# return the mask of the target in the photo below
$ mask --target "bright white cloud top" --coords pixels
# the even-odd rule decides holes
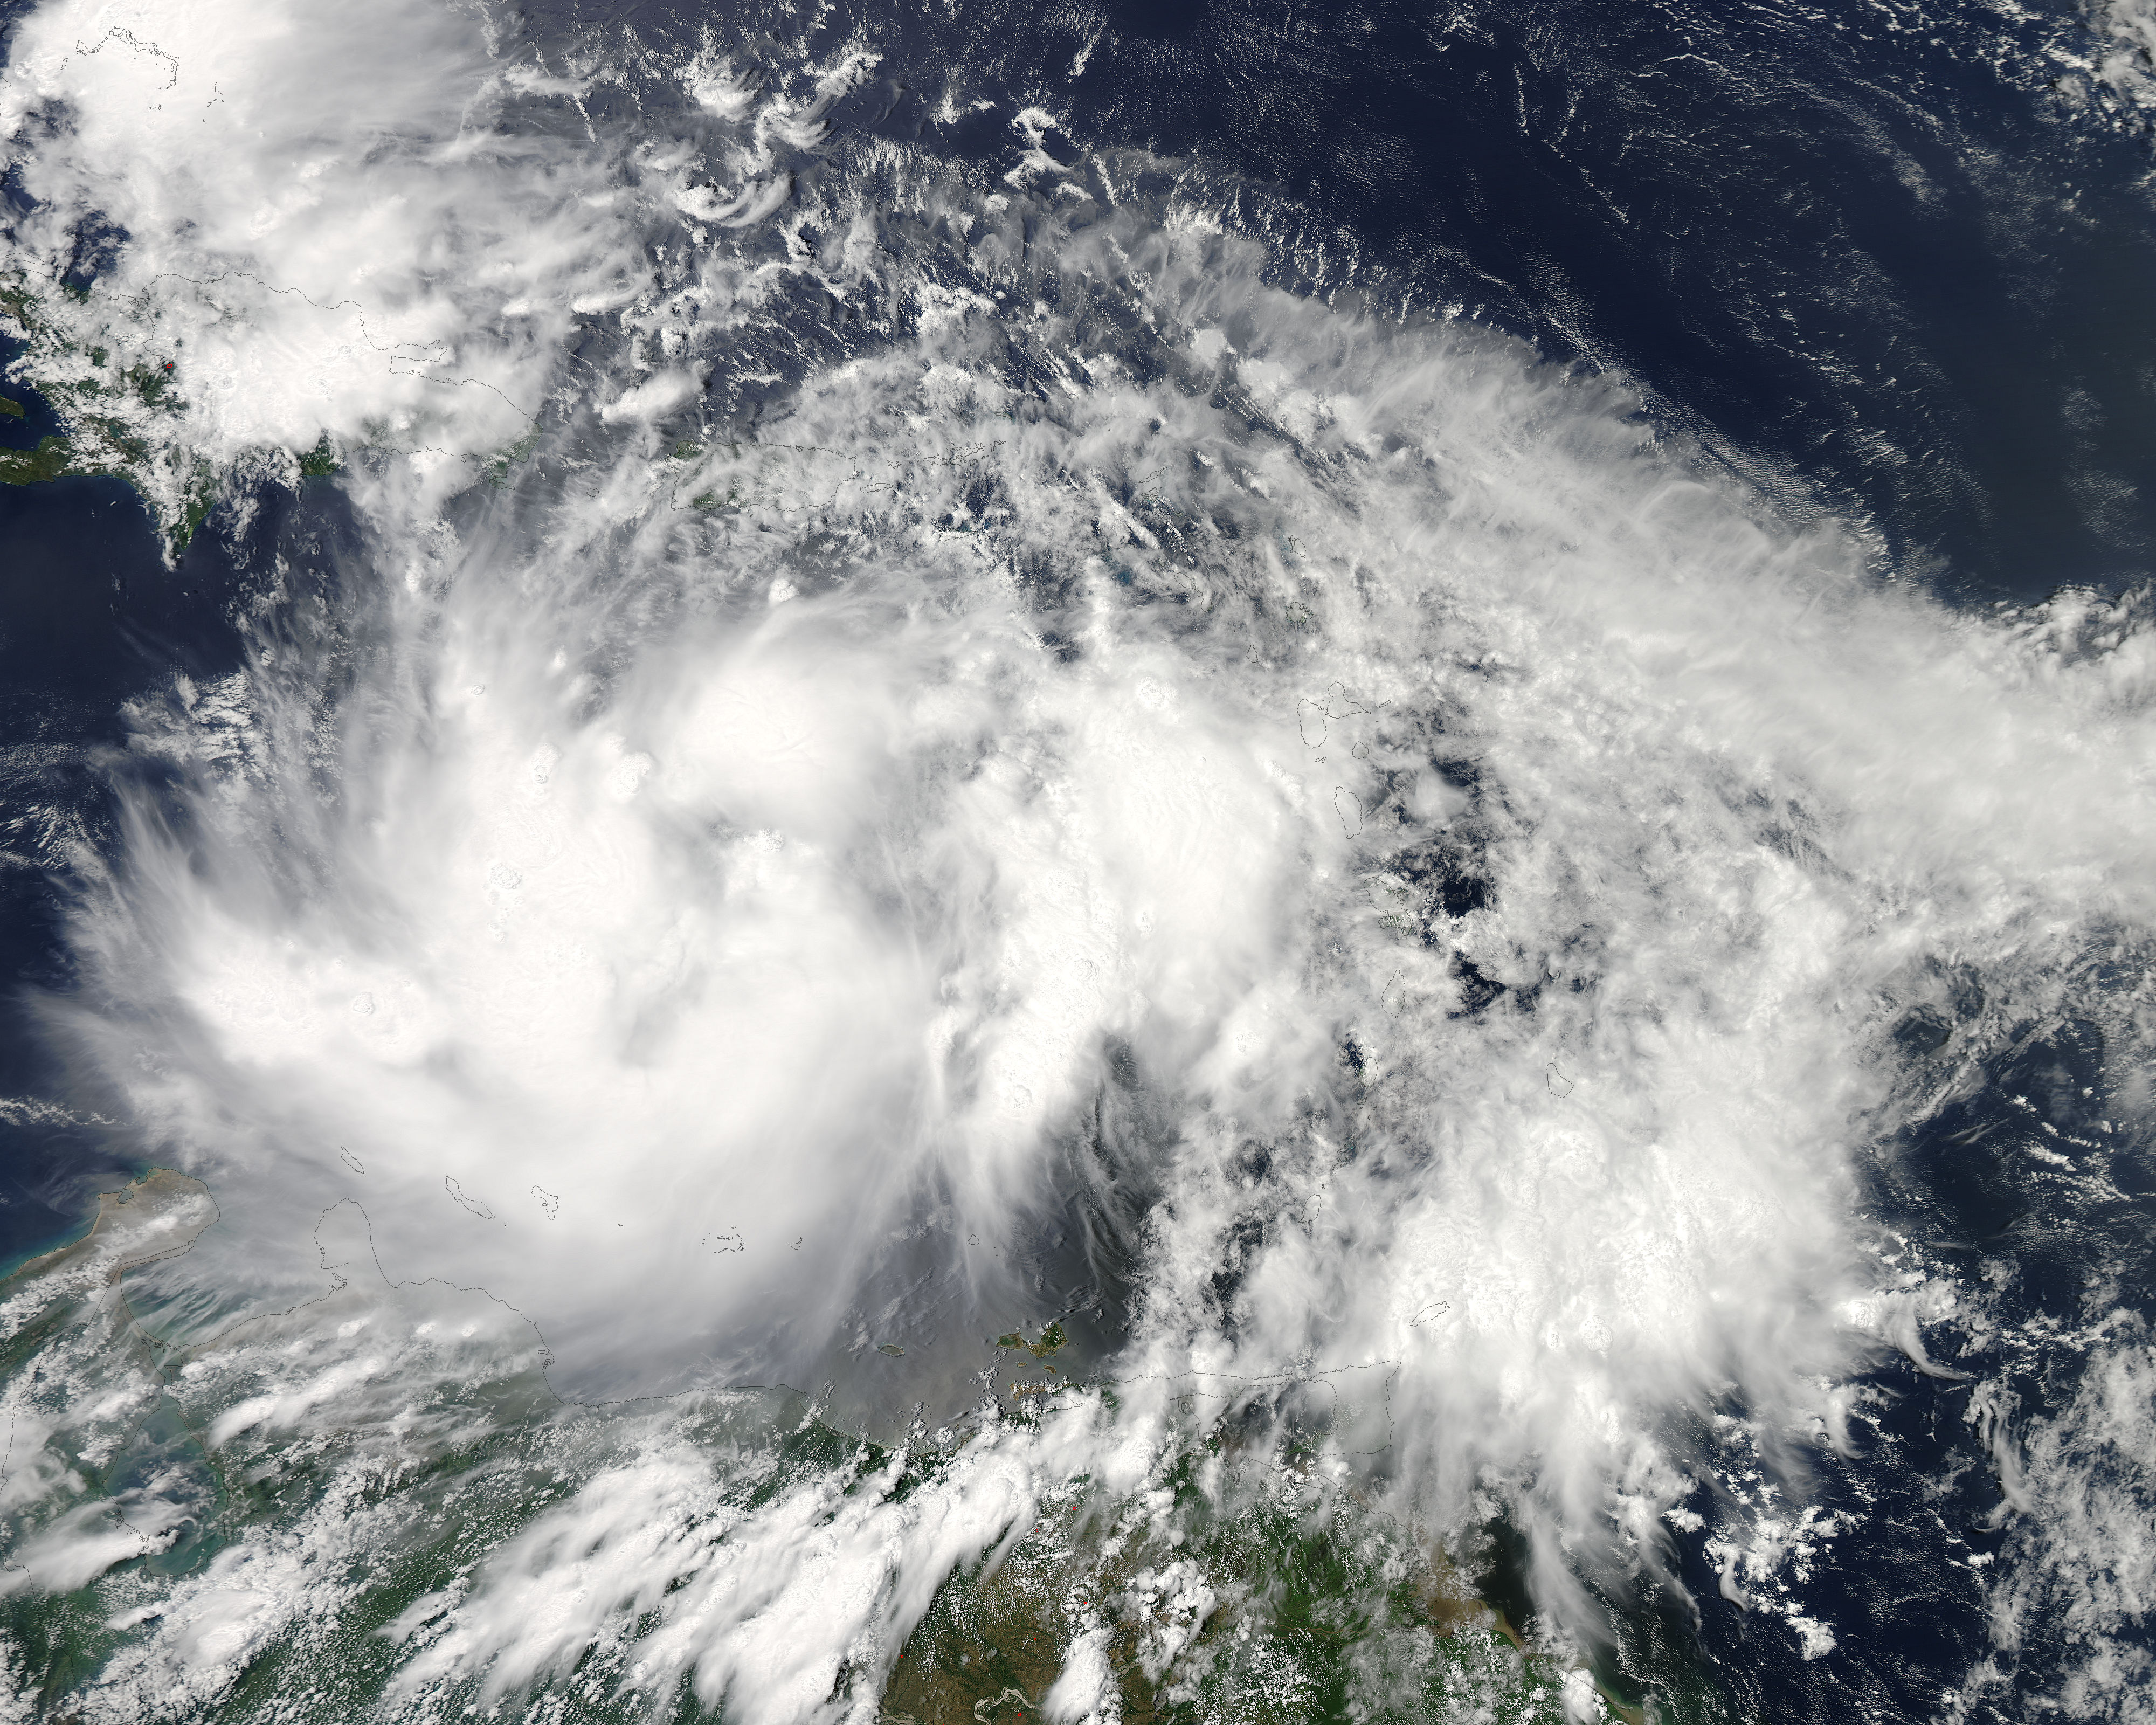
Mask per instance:
[[[55,1015],[151,1159],[206,1182],[222,1217],[188,1251],[128,1275],[133,1313],[181,1344],[212,1448],[420,1421],[429,1385],[520,1360],[570,1402],[613,1407],[624,1446],[400,1626],[391,1710],[468,1681],[487,1705],[616,1642],[742,1721],[863,1717],[940,1581],[1033,1520],[1064,1480],[1142,1497],[1192,1414],[1188,1387],[1378,1371],[1389,1449],[1369,1487],[1442,1541],[1504,1512],[1525,1531],[1553,1621],[1591,1642],[1597,1581],[1656,1572],[1712,1466],[1684,1433],[1738,1407],[1785,1499],[1717,1498],[1724,1583],[1779,1615],[1792,1656],[1833,1646],[1790,1577],[1809,1445],[1851,1446],[1852,1374],[1983,1293],[1881,1234],[1864,1194],[1984,1048],[2059,1004],[2099,953],[2147,938],[2156,644],[2135,602],[1970,616],[1884,580],[1859,535],[1789,520],[1649,434],[1619,386],[1555,370],[1479,328],[1298,298],[1153,161],[1031,155],[999,181],[824,132],[872,51],[749,79],[715,44],[679,65],[545,59],[490,13],[425,5],[301,11],[262,4],[38,7],[12,39],[0,117],[34,210],[17,235],[32,386],[106,391],[157,508],[276,482],[326,438],[356,526],[333,572],[280,572],[242,674],[144,698],[135,744],[172,783],[122,781],[124,842],[74,913],[87,990]],[[1091,1372],[1122,1395],[1070,1394],[1038,1425],[985,1419],[934,1488],[905,1499],[805,1481],[751,1511],[725,1499],[726,1458],[680,1435],[707,1390],[793,1384],[842,1426],[914,1440],[993,1395],[997,1332],[1091,1312]],[[159,1718],[223,1695],[249,1651],[336,1615],[328,1572],[375,1537],[351,1485],[296,1530],[309,1563],[243,1540],[172,1586],[84,1706],[86,1717]],[[27,1587],[92,1577],[178,1525],[147,1496],[126,1536],[56,1520],[18,1554]],[[1081,1625],[1050,1711],[1099,1717],[1108,1681]],[[93,212],[121,237],[85,296],[58,287]],[[169,395],[129,394],[125,368],[171,360]],[[671,92],[629,124],[594,88]],[[2041,1459],[2040,1498],[2081,1463],[2058,1436]],[[2090,1420],[2143,1420],[2132,1384]],[[1912,1060],[1912,1021],[1959,1039]],[[61,1485],[16,1463],[14,1502]]]

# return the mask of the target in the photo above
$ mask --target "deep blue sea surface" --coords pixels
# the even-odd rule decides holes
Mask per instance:
[[[2156,551],[2156,331],[2147,308],[2156,259],[2148,120],[2046,52],[2061,40],[2087,51],[2079,8],[1967,4],[1136,5],[1093,13],[993,5],[832,8],[820,31],[832,43],[857,33],[886,49],[881,80],[842,104],[834,121],[1002,161],[1014,109],[1038,104],[1067,128],[1063,147],[1138,143],[1215,170],[1253,228],[1277,241],[1281,277],[1383,303],[1464,311],[1533,340],[1553,359],[1615,368],[1640,385],[1656,422],[1688,433],[1799,510],[1822,504],[1871,525],[1893,567],[1972,603],[2139,579]],[[562,22],[694,39],[696,11],[577,8]],[[935,118],[952,67],[982,106],[952,121]]]
[[[1792,517],[1836,514],[1871,536],[1881,570],[1972,608],[2038,600],[2070,585],[2118,593],[2147,582],[2156,553],[2156,155],[2148,118],[2052,51],[2084,40],[2084,14],[2066,5],[1548,3],[1162,0],[1067,9],[957,0],[950,6],[839,4],[818,28],[824,42],[860,34],[884,54],[876,78],[838,106],[835,127],[910,140],[1000,172],[1019,107],[1047,110],[1050,152],[1136,144],[1179,159],[1274,246],[1278,279],[1407,314],[1460,313],[1532,340],[1551,362],[1617,372],[1636,386],[1645,418],[1747,479]],[[61,894],[81,889],[75,851],[110,844],[100,757],[122,747],[121,705],[174,668],[209,680],[239,662],[235,609],[275,558],[329,568],[343,526],[336,504],[305,490],[238,525],[221,511],[170,569],[134,496],[117,480],[74,479],[0,494],[0,1262],[11,1263],[72,1228],[121,1160],[94,1125],[67,1114],[34,1000],[69,983],[56,929]],[[2000,1489],[1973,1445],[1966,1378],[1897,1359],[1872,1376],[1876,1440],[1820,1491],[1861,1513],[1822,1563],[1811,1597],[1840,1631],[1836,1651],[1811,1661],[1727,1599],[1703,1548],[1686,1549],[1685,1579],[1702,1611],[1638,1621],[1634,1658],[1675,1637],[1759,1718],[1930,1718],[1989,1643],[1977,1571],[1943,1565],[1933,1532],[1965,1553],[1999,1549]],[[1876,1221],[1922,1239],[1934,1258],[2013,1265],[2010,1318],[2066,1312],[2102,1276],[2125,1307],[2148,1306],[2156,1204],[2146,1145],[2118,1140],[2068,1195],[2012,1150],[2029,1133],[2086,1133],[2116,1111],[2102,1093],[2100,1032],[2078,1022],[2028,1027],[1979,1093],[1942,1111],[1869,1194]],[[632,28],[660,46],[692,43],[702,13],[690,6],[559,7],[534,15],[562,35]],[[2031,1364],[2020,1387],[2027,1413],[2054,1412],[2075,1386]],[[53,424],[34,397],[26,419],[0,419],[0,444],[27,448]],[[1954,1032],[1944,1024],[1909,1029],[1912,1067]],[[1994,1337],[1984,1369],[2015,1373],[2011,1342]],[[938,120],[951,89],[979,106]]]
[[[0,1095],[18,1103],[18,1112],[0,1117],[0,1266],[8,1266],[77,1231],[115,1173],[126,1168],[95,1125],[49,1099],[67,1091],[38,1024],[39,999],[68,985],[68,960],[57,933],[63,893],[75,890],[76,847],[109,845],[112,838],[100,769],[124,744],[121,706],[177,670],[212,676],[237,664],[238,640],[228,615],[235,572],[228,549],[213,531],[200,535],[176,568],[168,567],[136,495],[118,479],[78,477],[0,490],[0,964],[10,983],[0,998]],[[23,418],[0,417],[0,448],[29,448],[59,429],[44,404],[15,384],[0,388],[26,408]]]

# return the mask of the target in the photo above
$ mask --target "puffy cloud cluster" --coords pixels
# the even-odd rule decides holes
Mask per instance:
[[[213,449],[375,434],[382,449],[497,448],[557,396],[536,476],[444,511],[424,461],[362,463],[345,480],[369,537],[332,663],[267,631],[233,688],[142,707],[138,744],[172,760],[192,818],[182,838],[146,794],[131,803],[121,864],[77,919],[94,995],[71,1024],[158,1149],[217,1183],[226,1225],[138,1283],[143,1307],[188,1341],[321,1290],[316,1219],[350,1199],[388,1281],[483,1288],[544,1335],[556,1387],[583,1399],[829,1378],[847,1410],[892,1426],[975,1399],[988,1334],[1097,1284],[1106,1373],[1291,1384],[1322,1368],[1382,1365],[1394,1486],[1442,1532],[1508,1511],[1533,1537],[1541,1594],[1560,1619],[1591,1620],[1582,1568],[1661,1562],[1666,1515],[1695,1483],[1670,1422],[1731,1398],[1787,1431],[1838,1430],[1837,1382],[1891,1327],[1849,1321],[1873,1280],[1861,1217],[1864,1158],[1920,1108],[1893,1026],[1921,1008],[1979,1042],[2069,970],[2097,922],[2146,925],[2152,636],[2135,609],[2071,598],[2028,616],[1971,619],[1876,580],[1848,536],[1790,526],[1646,438],[1622,395],[1468,328],[1399,325],[1266,286],[1256,253],[1117,162],[986,193],[928,162],[872,150],[796,182],[859,58],[764,95],[713,53],[681,74],[720,144],[579,141],[575,81],[505,72],[453,13],[350,19],[48,8],[23,26],[5,96],[57,259],[62,212],[95,204],[131,236],[83,311],[187,352],[188,436]],[[742,1516],[678,1449],[624,1465],[501,1546],[461,1602],[406,1624],[414,1684],[486,1670],[497,1688],[568,1668],[605,1622],[665,1617],[649,1655],[753,1719],[808,1716],[860,1639],[901,1636],[945,1572],[1023,1516],[1028,1491],[1127,1440],[1107,1421],[1055,1427],[1054,1465],[983,1441],[942,1497],[849,1500],[829,1481]],[[234,1394],[213,1430],[308,1430],[394,1369],[362,1367]],[[1085,1717],[1101,1694],[1075,1657],[1050,1710]],[[359,95],[327,109],[303,93],[332,71]],[[598,332],[572,366],[557,347],[573,316]]]

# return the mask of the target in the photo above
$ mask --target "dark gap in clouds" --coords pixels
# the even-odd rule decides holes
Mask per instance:
[[[871,3],[835,9],[818,39],[861,36],[886,52],[878,103],[848,97],[834,121],[925,143],[988,167],[1014,157],[1013,110],[1041,104],[1090,147],[1140,145],[1212,166],[1212,191],[1282,248],[1277,267],[1328,292],[1350,287],[1467,310],[1558,357],[1620,367],[1645,388],[1656,417],[1691,432],[1799,512],[1784,475],[1876,529],[1896,560],[1969,601],[2145,577],[2156,524],[2156,329],[2141,312],[2142,285],[2156,270],[2144,126],[2064,100],[2042,69],[2079,45],[2071,19],[1950,6],[1926,37],[1866,16],[1836,23],[1798,9],[1473,5],[1438,17],[1394,0],[1368,7],[1174,5],[1096,13],[1046,14],[990,0],[941,20]],[[961,93],[995,105],[940,126],[929,115],[953,68]],[[2073,429],[2062,374],[2089,403]]]

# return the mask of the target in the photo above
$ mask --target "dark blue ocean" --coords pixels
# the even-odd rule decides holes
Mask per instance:
[[[1973,608],[2038,601],[2067,586],[2121,593],[2148,580],[2156,538],[2156,134],[2133,96],[2071,64],[2094,53],[2092,15],[2065,4],[1437,4],[1115,0],[1105,8],[955,3],[837,7],[819,28],[831,43],[858,33],[884,54],[877,77],[834,111],[834,127],[901,138],[996,168],[1013,155],[1011,113],[1036,105],[1056,116],[1051,152],[1134,144],[1185,161],[1273,251],[1279,280],[1408,315],[1464,315],[1531,341],[1550,363],[1619,372],[1636,388],[1645,420],[1755,485],[1789,516],[1837,516],[1870,536],[1881,571]],[[11,1264],[69,1233],[121,1166],[38,1024],[69,982],[57,922],[112,835],[104,803],[123,747],[122,704],[177,669],[208,679],[238,663],[237,614],[271,563],[332,567],[345,522],[326,488],[213,516],[172,568],[124,485],[83,478],[0,490],[0,1257]],[[1997,1549],[2002,1487],[1973,1445],[1966,1381],[1897,1361],[1875,1373],[1879,1423],[1856,1459],[1820,1480],[1821,1501],[1860,1511],[1812,1586],[1839,1646],[1810,1663],[1723,1598],[1704,1549],[1686,1552],[1689,1607],[1636,1614],[1603,1668],[1620,1692],[1643,1671],[1697,1671],[1749,1718],[1820,1721],[1948,1717],[1948,1692],[1989,1644],[1975,1572],[1941,1555]],[[1878,1177],[1871,1204],[1942,1263],[2011,1262],[2016,1313],[2067,1312],[2100,1276],[2124,1307],[2148,1309],[2156,1206],[2147,1144],[2119,1140],[2084,1188],[2035,1187],[2015,1143],[2046,1122],[2066,1133],[2110,1116],[2097,1029],[2031,1024],[1978,1096],[1948,1108]],[[698,11],[662,5],[557,7],[534,14],[562,34],[630,25],[660,45],[693,40]],[[2056,1407],[2073,1386],[1999,1342],[1964,1363],[2014,1374],[2031,1413]],[[947,125],[933,117],[951,66],[988,105]],[[28,397],[25,418],[0,419],[0,444],[28,448],[54,424]],[[1933,1029],[1912,1025],[1909,1058],[1924,1058]],[[2020,1692],[2046,1686],[2039,1651]]]
[[[235,662],[237,642],[226,616],[232,562],[213,535],[203,536],[177,571],[166,567],[156,536],[133,491],[120,480],[83,477],[0,489],[0,958],[11,983],[0,1006],[0,1091],[20,1111],[0,1124],[0,1260],[9,1266],[78,1230],[95,1196],[124,1167],[80,1108],[53,1101],[72,1090],[39,1030],[38,1002],[68,986],[68,960],[57,933],[65,896],[80,889],[78,846],[110,845],[105,775],[124,742],[121,704],[179,667],[207,668]],[[0,447],[28,448],[59,429],[44,404],[13,384],[0,388],[25,408],[24,416],[0,418]]]

